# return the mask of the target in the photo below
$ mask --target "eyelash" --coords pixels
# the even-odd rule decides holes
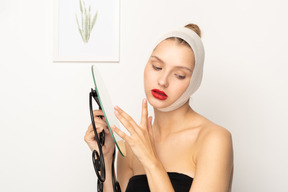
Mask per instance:
[[[183,76],[175,74],[177,78],[181,80],[186,78],[184,77],[186,76]]]
[[[158,71],[159,70],[163,69],[158,67],[157,67],[153,65],[153,68]]]
[[[185,79],[186,76],[182,76],[177,74],[175,74],[176,77],[181,80]],[[152,65],[154,70],[158,71],[161,70],[162,70],[162,68],[154,66],[155,65]]]

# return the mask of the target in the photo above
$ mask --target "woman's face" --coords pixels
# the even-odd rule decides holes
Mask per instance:
[[[169,106],[175,102],[184,92],[188,86],[191,78],[194,65],[194,56],[193,52],[191,48],[187,46],[178,44],[175,40],[164,40],[155,48],[150,57],[144,71],[144,83],[145,93],[148,100],[151,105],[155,108],[164,108]]]

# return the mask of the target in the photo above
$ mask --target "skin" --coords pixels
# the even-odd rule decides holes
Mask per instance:
[[[167,112],[161,112],[157,108],[163,108],[168,106],[175,102],[182,94],[188,86],[191,78],[194,65],[194,54],[190,47],[183,45],[179,45],[175,40],[164,40],[153,51],[144,71],[144,85],[146,97],[142,102],[142,111],[140,124],[136,123],[124,110],[117,106],[115,108],[115,115],[128,131],[131,135],[127,135],[115,126],[111,126],[117,134],[125,141],[121,145],[125,146],[126,156],[125,158],[118,154],[117,163],[117,178],[120,184],[122,191],[125,191],[130,178],[135,175],[139,175],[146,174],[151,191],[174,191],[167,172],[176,172],[185,174],[193,178],[193,183],[189,192],[218,192],[231,191],[231,187],[233,172],[233,155],[232,138],[230,132],[224,128],[210,121],[193,110],[189,105],[189,101],[179,108],[173,111]],[[109,132],[105,131],[107,137],[110,138],[104,151],[105,162],[111,164],[114,147]],[[91,149],[98,147],[93,140],[94,135],[91,124],[85,134],[85,140]],[[151,93],[151,89],[158,89],[164,91],[169,97],[165,100],[155,99]],[[100,126],[98,131],[107,130],[106,122],[96,117],[96,127]],[[104,191],[113,191],[111,184],[111,175],[108,174],[104,186]],[[155,118],[152,124],[152,117],[148,116],[147,106],[147,99],[154,109]],[[95,111],[95,116],[101,113],[101,111]]]

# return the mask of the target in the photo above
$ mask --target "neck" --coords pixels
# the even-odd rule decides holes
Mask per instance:
[[[159,111],[159,110],[154,108],[154,115],[155,115],[153,124],[154,134],[156,139],[157,137],[157,140],[162,140],[166,138],[171,134],[175,133],[183,128],[181,125],[185,125],[188,118],[186,117],[190,114],[195,113],[191,108],[189,105],[189,101],[187,101],[184,105],[177,109],[172,111],[166,112]]]

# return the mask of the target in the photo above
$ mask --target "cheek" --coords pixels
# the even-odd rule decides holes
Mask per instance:
[[[185,86],[181,85],[183,86],[179,88],[182,90],[178,91],[182,93],[181,95],[184,93],[188,86],[189,85]]]
[[[144,82],[145,86],[150,84],[153,80],[153,78],[155,78],[153,75],[153,71],[150,71],[152,70],[148,67],[150,66],[146,66],[144,72]]]
[[[144,70],[144,89],[146,90],[147,89],[147,85],[149,85],[149,74],[147,64]]]
[[[176,92],[175,90],[176,96],[176,97],[180,97],[185,91],[188,87],[190,82],[190,78],[189,80],[187,80],[184,82],[179,82],[173,86],[178,88],[176,88],[177,90]]]
[[[147,76],[147,64],[144,70],[144,86],[146,84]]]

